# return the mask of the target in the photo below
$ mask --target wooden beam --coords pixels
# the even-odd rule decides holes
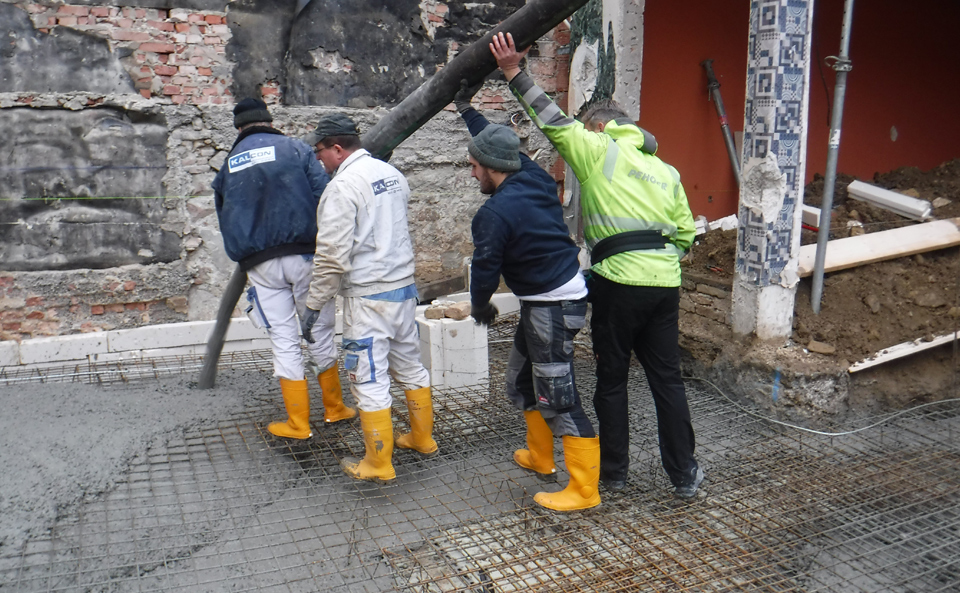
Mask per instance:
[[[925,342],[919,339],[909,342],[902,343],[880,351],[872,356],[851,365],[848,370],[849,373],[857,372],[919,352],[927,350],[950,342],[956,339],[960,339],[960,332],[939,336],[928,342]]]
[[[838,239],[827,242],[824,272],[832,272],[862,265],[960,245],[960,218],[954,218],[924,223],[852,237]],[[811,244],[800,247],[798,273],[800,277],[812,276],[817,244]]]
[[[884,209],[914,220],[922,221],[930,218],[932,207],[930,202],[921,199],[915,198],[859,181],[854,181],[847,186],[848,197],[867,202]]]

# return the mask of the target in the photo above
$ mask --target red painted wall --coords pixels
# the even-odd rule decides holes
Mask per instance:
[[[838,171],[866,179],[902,166],[915,166],[927,170],[960,155],[960,1],[932,0],[917,4],[893,0],[856,1],[849,52],[854,69],[848,74]],[[738,192],[726,153],[715,108],[708,98],[701,61],[712,57],[732,131],[742,132],[750,0],[702,0],[682,2],[646,0],[640,124],[655,134],[661,147],[658,155],[679,170],[694,214],[714,219],[736,212]],[[835,72],[822,60],[839,52],[844,0],[819,0],[815,2],[806,179],[825,170]],[[893,126],[897,132],[896,141],[890,136]]]

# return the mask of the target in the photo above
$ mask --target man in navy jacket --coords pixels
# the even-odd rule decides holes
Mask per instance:
[[[539,492],[533,500],[551,510],[570,511],[599,506],[599,440],[582,408],[573,371],[574,337],[585,324],[587,290],[579,263],[579,249],[568,235],[554,179],[519,150],[520,140],[510,128],[490,123],[469,105],[469,89],[458,94],[456,105],[472,136],[468,148],[473,177],[477,179],[482,193],[490,196],[479,209],[471,223],[475,248],[471,271],[472,314],[477,323],[491,324],[498,312],[490,300],[502,277],[521,302],[520,318],[508,364],[506,390],[513,403],[523,411],[527,425],[527,449],[517,450],[513,456],[518,465],[548,479],[554,476],[553,436],[562,436],[565,458],[570,477],[569,485],[559,493]]]
[[[226,161],[213,182],[216,209],[227,255],[246,271],[251,285],[247,292],[248,314],[255,325],[266,329],[271,339],[275,374],[279,379],[289,420],[270,424],[267,429],[276,436],[303,440],[312,436],[309,420],[309,397],[302,356],[298,317],[303,315],[311,278],[317,233],[317,207],[329,177],[309,146],[299,140],[287,137],[271,126],[272,118],[263,101],[247,97],[234,108],[234,125],[240,132]],[[334,340],[334,305],[332,300],[321,314],[313,335],[317,338],[307,349],[320,371],[318,375],[325,411],[325,423],[354,418],[356,411],[343,405]]]

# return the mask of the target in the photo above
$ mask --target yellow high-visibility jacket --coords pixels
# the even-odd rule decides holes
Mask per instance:
[[[602,133],[589,132],[581,122],[567,116],[526,74],[521,72],[510,83],[511,89],[532,120],[543,132],[570,166],[581,184],[581,204],[585,239],[591,249],[602,239],[627,231],[658,230],[668,239],[665,248],[630,251],[610,256],[592,267],[592,271],[612,281],[626,285],[672,287],[679,286],[681,282],[679,261],[692,244],[695,234],[694,220],[677,171],[654,155],[657,143],[652,136],[629,120],[613,120],[607,123]]]

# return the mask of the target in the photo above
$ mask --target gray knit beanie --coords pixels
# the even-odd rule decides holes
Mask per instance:
[[[508,127],[496,124],[490,124],[470,140],[468,147],[469,154],[483,166],[502,172],[511,172],[520,170],[521,166],[519,155],[519,149],[520,141],[516,134]]]
[[[245,98],[236,105],[233,111],[234,115],[234,127],[239,128],[246,124],[257,122],[272,122],[272,117],[269,112],[265,103],[261,100],[253,98]]]

